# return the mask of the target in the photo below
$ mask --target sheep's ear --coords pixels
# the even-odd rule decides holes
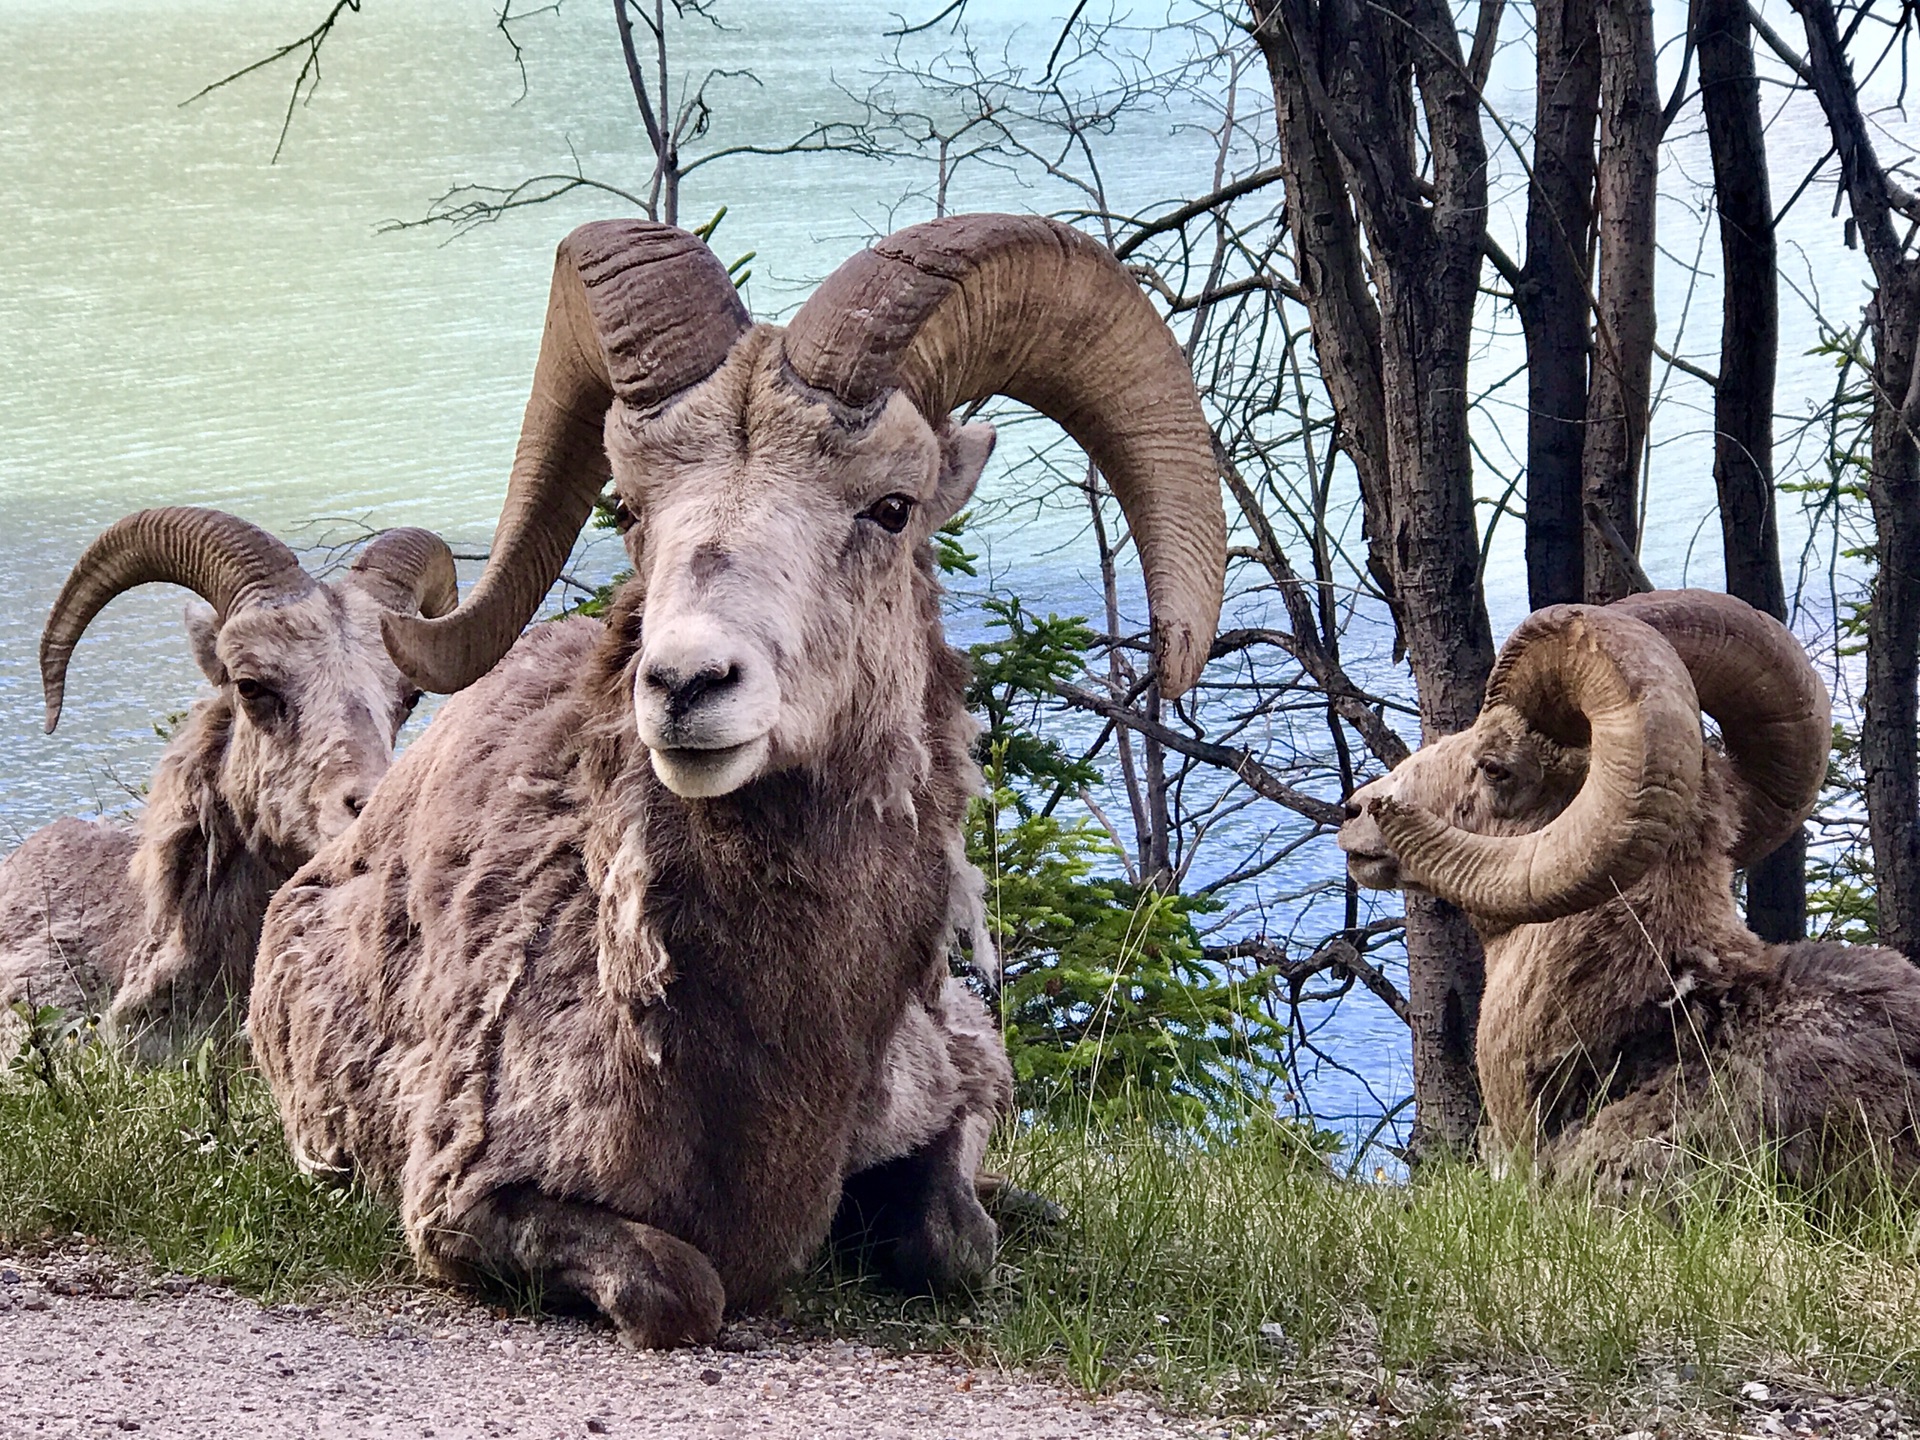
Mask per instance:
[[[926,508],[926,520],[929,533],[945,524],[964,507],[972,495],[996,443],[996,432],[991,424],[977,423],[948,428],[941,437],[942,458],[940,474],[933,497]]]
[[[186,628],[195,662],[213,685],[222,686],[228,681],[228,674],[217,653],[217,643],[220,627],[218,616],[212,606],[201,602],[194,602],[185,607],[184,615]]]

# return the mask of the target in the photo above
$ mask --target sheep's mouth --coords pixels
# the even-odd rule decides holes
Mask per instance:
[[[755,777],[762,770],[770,748],[769,737],[762,735],[737,744],[717,747],[650,747],[651,763],[657,777],[675,794],[688,799],[710,798],[729,793]]]
[[[1352,879],[1364,888],[1386,890],[1401,888],[1400,869],[1397,859],[1391,853],[1371,851],[1348,851],[1347,856],[1347,870]]]

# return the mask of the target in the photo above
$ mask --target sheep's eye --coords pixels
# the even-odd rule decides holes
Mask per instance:
[[[1512,771],[1498,760],[1489,757],[1480,759],[1477,763],[1480,771],[1487,780],[1496,784],[1504,783],[1512,778]]]
[[[861,518],[871,521],[890,533],[897,534],[903,530],[910,519],[915,503],[913,497],[896,493],[884,497],[870,506],[861,514]]]
[[[279,713],[281,706],[280,697],[271,687],[253,677],[237,678],[234,683],[235,690],[246,709],[257,719],[270,719]]]

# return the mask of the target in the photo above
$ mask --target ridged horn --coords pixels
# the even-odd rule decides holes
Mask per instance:
[[[1417,806],[1383,801],[1377,820],[1408,879],[1478,917],[1506,923],[1538,922],[1586,910],[1629,888],[1664,854],[1699,794],[1702,759],[1699,707],[1691,679],[1679,656],[1652,627],[1617,609],[1564,604],[1535,612],[1511,634],[1488,681],[1486,706],[1511,705],[1536,730],[1560,743],[1588,747],[1588,773],[1574,801],[1543,829],[1516,837],[1470,833]]]
[[[439,620],[389,614],[381,618],[387,647],[397,666],[424,689],[451,693],[479,678],[512,646],[559,574],[609,475],[603,437],[607,411],[616,398],[637,410],[655,406],[713,373],[750,322],[724,267],[697,236],[645,220],[591,222],[570,233],[558,248],[543,337],[507,494],[485,572],[459,607]]]
[[[41,640],[40,661],[46,705],[45,731],[54,731],[63,706],[65,680],[72,652],[94,616],[120,593],[143,584],[161,582],[179,585],[196,593],[224,620],[239,606],[268,598],[303,593],[314,584],[290,549],[278,539],[246,521],[220,511],[194,507],[165,507],[144,510],[117,521],[92,542],[76,563],[51,610]]]
[[[1100,467],[1127,514],[1143,566],[1163,693],[1177,696],[1197,681],[1217,626],[1224,577],[1226,530],[1211,439],[1186,360],[1171,332],[1112,253],[1082,232],[1042,217],[981,214],[948,217],[903,229],[840,266],[796,313],[784,338],[787,362],[800,381],[856,410],[866,410],[898,388],[938,427],[957,406],[998,393],[1030,405],[1062,425]]]
[[[352,573],[405,597],[422,617],[437,618],[454,610],[458,602],[455,559],[445,541],[434,532],[416,527],[400,527],[384,531],[368,544],[351,566]]]
[[[1745,866],[1771,852],[1799,827],[1813,808],[1825,778],[1832,737],[1831,702],[1825,687],[1798,641],[1781,622],[1732,596],[1704,590],[1673,590],[1628,596],[1608,608],[1627,612],[1657,630],[1675,650],[1690,673],[1702,708],[1717,722],[1739,786],[1739,825],[1732,857],[1736,866]]]

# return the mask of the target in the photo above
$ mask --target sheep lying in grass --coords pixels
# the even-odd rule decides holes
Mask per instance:
[[[1457,904],[1472,917],[1486,946],[1486,980],[1478,1033],[1478,1069],[1494,1139],[1553,1174],[1579,1175],[1616,1194],[1654,1185],[1691,1155],[1774,1152],[1785,1177],[1810,1184],[1875,1159],[1902,1185],[1920,1172],[1920,971],[1894,950],[1827,943],[1765,944],[1747,929],[1734,906],[1733,871],[1776,847],[1810,812],[1825,773],[1831,718],[1825,689],[1793,637],[1778,622],[1723,594],[1679,590],[1635,596],[1607,607],[1556,606],[1531,615],[1505,644],[1474,727],[1432,743],[1351,797],[1340,837],[1353,877],[1373,888],[1418,887]],[[1703,740],[1701,710],[1718,721],[1725,751]]]
[[[122,591],[154,580],[183,585],[208,603],[188,609],[187,626],[194,656],[217,693],[197,703],[164,749],[136,824],[65,819],[32,834],[0,866],[0,1005],[22,1000],[75,1009],[111,1002],[110,1030],[143,1058],[159,1059],[244,1007],[261,922],[272,894],[322,843],[350,825],[390,762],[395,736],[421,693],[387,658],[379,628],[383,615],[444,614],[457,603],[453,558],[437,535],[411,528],[377,536],[342,577],[325,585],[309,577],[285,544],[244,521],[209,509],[167,508],[138,512],[107,529],[77,562],[48,619],[40,652],[50,732],[59,718],[70,654],[94,615]]]
[[[1010,1092],[1006,1052],[978,1002],[948,979],[948,935],[979,903],[960,824],[977,786],[963,657],[945,643],[930,536],[967,501],[994,442],[990,427],[952,423],[955,407],[1000,392],[1057,417],[1099,462],[1129,515],[1144,567],[1164,694],[1195,681],[1218,620],[1226,537],[1208,431],[1179,345],[1108,251],[1068,228],[1034,218],[966,215],[904,230],[839,269],[784,328],[751,325],[722,266],[694,236],[641,221],[587,225],[562,243],[516,466],[487,573],[452,617],[386,622],[393,655],[425,687],[460,692],[383,782],[358,825],[303,868],[270,908],[253,992],[252,1039],[297,1155],[316,1170],[357,1174],[398,1200],[410,1245],[427,1271],[454,1279],[504,1278],[595,1305],[636,1345],[710,1340],[724,1309],[759,1306],[820,1246],[843,1198],[894,1278],[912,1286],[968,1283],[984,1273],[996,1236],[972,1183],[988,1127]],[[575,621],[523,630],[605,485],[610,462],[635,572],[602,625]]]

